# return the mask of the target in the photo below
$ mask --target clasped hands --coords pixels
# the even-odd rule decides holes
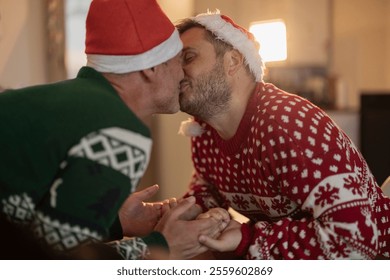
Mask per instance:
[[[119,212],[119,217],[122,227],[124,236],[144,236],[153,231],[157,231],[163,234],[169,246],[170,252],[169,259],[189,259],[201,254],[209,250],[228,251],[233,251],[238,245],[241,239],[240,224],[235,221],[230,219],[230,215],[225,209],[219,208],[210,209],[208,212],[202,213],[200,206],[196,205],[194,197],[189,197],[180,201],[173,199],[166,200],[162,202],[155,202],[151,203],[145,202],[156,194],[159,188],[158,185],[154,185],[129,196],[122,206]]]

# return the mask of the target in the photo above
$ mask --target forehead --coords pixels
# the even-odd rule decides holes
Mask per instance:
[[[214,47],[205,37],[205,31],[203,28],[195,27],[189,29],[180,35],[180,37],[183,43],[183,52],[187,49],[192,49],[197,50],[203,52],[207,52],[214,53]]]

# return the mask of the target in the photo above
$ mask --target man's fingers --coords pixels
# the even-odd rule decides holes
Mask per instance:
[[[177,219],[181,216],[185,214],[195,203],[196,201],[195,197],[192,197],[192,196],[183,200],[179,203],[178,203],[176,207],[171,209],[171,216],[173,219]]]
[[[172,208],[176,207],[178,203],[176,198],[170,198],[169,201],[169,207]]]
[[[144,189],[140,191],[134,193],[133,195],[136,195],[140,201],[144,201],[149,199],[153,197],[157,192],[159,189],[159,185],[156,184],[156,185],[151,186]]]
[[[220,208],[218,208],[218,211],[222,217],[223,220],[229,222],[230,220],[230,215],[228,211],[224,209]]]
[[[208,236],[204,235],[200,235],[199,238],[199,242],[203,245],[212,250],[219,251],[222,249],[221,245],[221,241],[216,239],[211,238]]]
[[[201,207],[199,205],[195,204],[193,204],[187,211],[180,216],[181,221],[182,220],[186,220],[188,221],[190,220],[194,220],[202,211]]]
[[[213,208],[204,213],[202,213],[196,218],[199,219],[203,219],[212,217],[213,218],[219,220],[221,220],[227,223],[230,221],[230,214],[225,209],[221,208]]]
[[[170,210],[169,202],[170,201],[166,200],[162,202],[162,213],[163,215],[168,211]]]

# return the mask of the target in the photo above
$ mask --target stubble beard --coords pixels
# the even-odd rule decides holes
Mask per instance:
[[[229,102],[231,99],[231,88],[227,82],[225,74],[223,70],[222,62],[218,62],[213,68],[212,70],[207,73],[201,75],[194,81],[190,81],[190,89],[192,92],[190,97],[181,96],[180,101],[180,110],[205,121],[209,120],[213,117],[227,110],[229,106]]]

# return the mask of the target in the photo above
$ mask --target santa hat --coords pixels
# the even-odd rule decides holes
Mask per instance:
[[[150,68],[167,61],[175,56],[181,51],[183,46],[178,33],[175,27],[162,10],[155,0],[93,0],[90,6],[86,22],[86,46],[85,51],[87,55],[87,65],[95,69],[100,72],[119,73],[126,73],[140,70]]]
[[[256,41],[252,33],[235,23],[232,19],[225,15],[221,15],[219,11],[215,13],[210,12],[198,15],[192,18],[191,19],[204,27],[215,35],[219,39],[229,44],[239,51],[244,56],[246,64],[248,65],[251,72],[257,81],[262,81],[264,64],[258,50]]]

